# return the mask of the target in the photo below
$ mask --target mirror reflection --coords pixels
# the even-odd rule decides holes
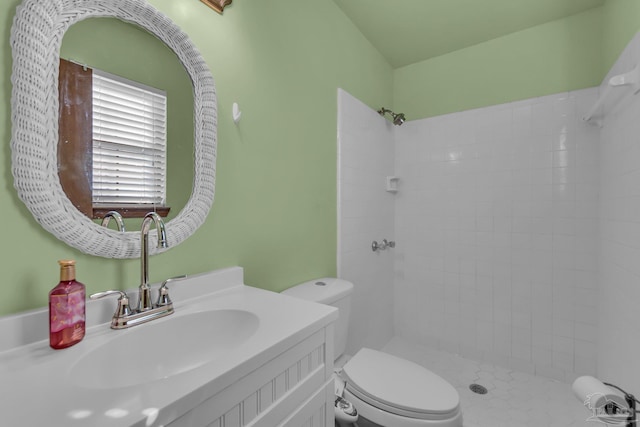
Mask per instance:
[[[116,82],[128,82],[135,86],[166,94],[166,159],[149,161],[166,169],[166,197],[164,203],[168,209],[155,208],[168,220],[176,216],[191,197],[194,170],[193,109],[193,90],[190,78],[173,52],[154,36],[134,25],[112,18],[91,18],[74,24],[65,34],[60,52],[61,62],[71,61],[61,66],[61,78],[71,79],[63,84],[74,91],[67,93],[61,89],[60,110],[62,115],[83,102],[91,102],[91,91],[94,79],[89,77],[89,86],[85,85],[88,76],[105,74],[114,78]],[[66,194],[80,211],[91,218],[102,218],[106,212],[113,210],[121,212],[126,217],[127,229],[132,230],[137,228],[141,218],[147,212],[162,204],[158,201],[125,199],[124,205],[114,205],[112,200],[101,203],[92,200],[93,177],[99,175],[97,171],[99,160],[93,160],[92,151],[97,132],[92,132],[92,108],[76,110],[71,121],[68,117],[63,120],[72,123],[72,130],[66,129],[61,120],[58,160],[59,174]],[[117,194],[127,194],[132,185],[146,180],[134,175],[143,167],[135,165],[128,171],[119,172],[127,167],[118,166]],[[124,127],[138,120],[133,118],[134,114],[127,107],[110,105],[109,109],[118,117],[125,121]],[[136,157],[154,155],[153,150],[147,147],[132,155]],[[84,188],[85,196],[77,196],[74,187]],[[63,66],[75,69],[74,73],[62,73]],[[133,95],[134,100],[142,99],[142,95]],[[108,141],[104,145],[115,145]],[[68,178],[69,170],[74,170]]]

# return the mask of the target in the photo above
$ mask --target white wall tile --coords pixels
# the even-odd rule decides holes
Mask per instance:
[[[640,349],[638,341],[633,339],[640,331],[640,327],[635,316],[640,298],[640,262],[640,236],[637,231],[640,220],[637,197],[640,193],[640,162],[638,138],[640,127],[638,118],[640,113],[640,97],[631,95],[618,99],[615,109],[606,103],[608,114],[604,120],[598,147],[600,151],[600,237],[600,280],[597,299],[588,294],[582,296],[582,303],[596,302],[597,308],[582,305],[576,310],[581,322],[576,324],[576,335],[588,339],[590,334],[597,336],[597,367],[600,376],[628,390],[640,390],[640,373],[635,367],[635,355]],[[640,38],[637,34],[624,51],[604,81],[608,81],[611,76],[629,71],[640,59]],[[580,363],[581,370],[591,366],[593,359],[583,354],[592,351],[590,346],[579,340],[576,344],[576,364]],[[595,155],[590,152],[584,156],[590,159]]]
[[[352,354],[364,346],[380,348],[390,340],[393,334],[393,298],[394,258],[390,250],[378,253],[371,252],[371,244],[374,239],[379,242],[384,238],[394,241],[394,195],[385,191],[386,177],[394,175],[394,154],[392,125],[370,108],[344,91],[338,90],[338,134],[339,170],[338,185],[339,189],[338,216],[339,229],[338,248],[338,276],[354,283],[354,291],[347,352]],[[428,127],[423,129],[407,123],[404,144],[415,150],[420,140],[430,134]],[[405,181],[404,177],[399,186],[404,190],[409,188],[411,181]],[[414,157],[407,152],[406,163],[413,161]],[[400,304],[408,304],[400,300]]]
[[[628,338],[640,332],[634,317],[640,294],[640,148],[637,137],[640,132],[640,98],[629,96],[606,118],[602,131],[579,120],[597,99],[598,89],[588,89],[412,122],[399,128],[371,126],[379,117],[368,108],[347,97],[341,101],[353,110],[341,119],[341,146],[340,271],[357,284],[355,326],[361,344],[392,335],[391,318],[397,334],[421,343],[534,370],[538,374],[565,380],[579,374],[596,374],[632,390],[640,388],[640,374],[631,368],[638,345]],[[395,235],[399,245],[394,256],[371,258],[364,247],[375,230],[382,230],[370,240]],[[386,173],[401,176],[400,191],[395,197],[378,190]],[[638,62],[639,42],[625,52],[610,74],[626,71],[625,66]],[[368,324],[368,311],[383,315]]]
[[[560,94],[422,120],[395,129],[395,172],[413,192],[399,192],[395,212],[395,221],[399,243],[398,256],[404,256],[404,268],[410,267],[410,252],[426,246],[431,258],[443,260],[444,277],[437,278],[428,268],[412,268],[411,277],[422,284],[431,300],[444,304],[446,314],[460,313],[458,347],[466,353],[483,354],[485,358],[536,367],[541,363],[554,378],[575,371],[574,342],[578,329],[584,342],[595,344],[595,337],[588,338],[584,326],[575,329],[576,316],[584,317],[586,308],[593,310],[597,271],[594,260],[597,255],[598,158],[598,130],[582,123],[581,116],[595,98],[594,89]],[[434,315],[419,304],[399,306],[395,304],[395,330],[412,322],[423,323],[434,322]],[[426,345],[446,342],[447,347],[455,347],[448,328],[430,328],[419,337],[403,334]],[[595,349],[584,344],[579,348],[587,353],[580,360],[580,372],[594,365]],[[418,159],[412,151],[419,143],[407,144],[416,134],[425,136],[419,142],[421,154]],[[395,301],[407,301],[406,288],[397,288]],[[475,342],[469,341],[470,331],[475,331]],[[578,280],[585,292],[576,293]],[[589,213],[580,212],[582,208],[592,209]]]

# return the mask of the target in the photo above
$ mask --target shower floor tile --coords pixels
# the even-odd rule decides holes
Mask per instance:
[[[597,427],[605,424],[586,420],[592,415],[573,394],[571,385],[554,380],[519,372],[489,364],[475,361],[455,355],[414,344],[400,337],[395,337],[381,350],[422,365],[446,379],[457,389],[461,400],[465,427]],[[480,384],[489,390],[487,394],[482,395],[472,392],[468,386],[473,383]]]

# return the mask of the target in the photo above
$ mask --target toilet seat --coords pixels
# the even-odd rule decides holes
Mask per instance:
[[[412,362],[384,353],[363,347],[343,368],[342,374],[347,383],[346,390],[367,404],[382,410],[399,416],[423,420],[444,420],[457,416],[460,411],[458,393],[446,380],[423,367]]]

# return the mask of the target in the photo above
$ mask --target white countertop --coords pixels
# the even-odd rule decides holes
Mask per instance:
[[[48,338],[0,352],[0,423],[4,426],[84,426],[160,426],[165,425],[275,357],[305,337],[337,320],[337,309],[242,285],[242,269],[234,268],[193,277],[192,283],[174,284],[171,288],[175,311],[173,315],[125,330],[111,330],[108,323],[89,326],[84,340],[76,345],[64,350],[54,350],[49,347]],[[71,369],[88,353],[122,334],[141,333],[140,346],[144,346],[144,328],[201,311],[217,309],[237,309],[251,312],[259,318],[259,325],[251,337],[234,349],[199,367],[172,377],[154,381],[142,386],[131,386],[112,389],[96,389],[82,386],[82,379],[70,378]],[[0,329],[20,324],[20,316],[13,316],[9,319],[0,319]],[[130,348],[130,361],[136,360],[136,348]],[[25,318],[23,324],[33,324],[33,319]],[[87,306],[88,318],[93,302],[89,302]],[[167,336],[167,345],[171,346],[171,336]],[[116,301],[110,301],[114,309]],[[161,360],[164,354],[156,354]]]

